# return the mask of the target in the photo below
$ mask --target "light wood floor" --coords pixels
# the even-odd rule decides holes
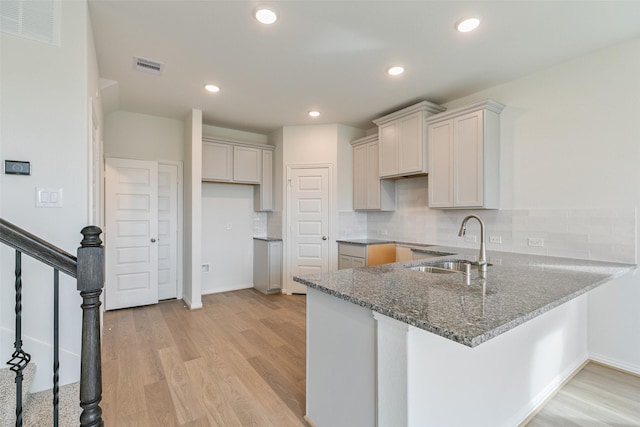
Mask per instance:
[[[305,426],[305,296],[266,295],[251,289],[219,294],[203,296],[203,310],[189,311],[180,300],[145,307],[107,312],[104,318],[103,347],[103,417],[107,426],[154,426],[245,426],[270,427]],[[549,401],[526,427],[640,426],[640,378],[590,362]]]
[[[584,427],[589,426],[610,427],[623,427],[640,426],[640,377],[624,373],[614,369],[590,362],[565,385],[542,409],[527,425],[527,427]]]
[[[250,289],[203,296],[203,310],[189,311],[181,300],[165,302],[151,306],[107,312],[104,317],[103,350],[103,417],[107,426],[225,426],[261,426],[269,427],[304,426],[305,402],[305,296],[265,295]]]

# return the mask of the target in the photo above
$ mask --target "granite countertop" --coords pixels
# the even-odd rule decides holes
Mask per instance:
[[[341,270],[333,272],[293,278],[297,282],[470,347],[474,347],[511,329],[635,268],[635,265],[490,251],[487,256],[494,265],[488,267],[486,277],[482,278],[477,270],[473,269],[469,279],[460,273],[450,274],[438,274],[419,272],[404,267],[428,264],[438,260],[453,259],[476,260],[478,251],[474,249],[454,248],[442,246],[435,246],[421,251],[434,254],[448,253],[452,255],[409,262]]]
[[[282,238],[266,237],[253,237],[254,240],[271,241],[282,241]]]
[[[366,239],[348,239],[336,240],[337,243],[351,244],[358,245],[369,245],[384,244],[395,243],[395,241],[391,240],[369,239],[364,238]]]

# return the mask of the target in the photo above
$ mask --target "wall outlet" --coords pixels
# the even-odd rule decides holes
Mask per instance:
[[[204,273],[208,273],[210,270],[210,265],[209,263],[205,263],[201,265],[201,271]]]
[[[544,245],[544,243],[543,238],[535,238],[531,237],[529,238],[528,239],[528,246],[535,247],[543,247]]]
[[[502,244],[502,237],[500,236],[491,235],[489,239],[489,243],[496,244]]]
[[[475,243],[477,240],[476,236],[474,235],[467,235],[469,234],[465,235],[465,242],[471,243]]]
[[[232,228],[232,224],[230,221],[228,224],[227,222],[226,229],[227,230],[231,230]]]
[[[388,235],[388,230],[386,229],[382,229],[380,233],[381,235],[386,236]]]

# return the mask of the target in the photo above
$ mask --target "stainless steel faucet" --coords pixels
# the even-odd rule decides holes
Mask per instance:
[[[477,262],[478,267],[482,273],[487,273],[487,264],[485,242],[485,228],[483,220],[479,216],[474,214],[470,214],[464,218],[461,225],[458,234],[459,238],[460,237],[464,236],[466,231],[466,224],[469,219],[473,218],[477,219],[480,225],[480,249],[479,258]]]

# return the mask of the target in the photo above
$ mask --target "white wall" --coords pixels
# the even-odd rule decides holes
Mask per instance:
[[[203,136],[213,137],[218,138],[258,144],[267,144],[268,139],[267,135],[259,134],[214,126],[203,124],[202,131]]]
[[[116,111],[106,116],[105,120],[104,137],[105,141],[104,152],[106,157],[116,157],[143,160],[161,160],[184,161],[184,137],[185,133],[183,121],[172,119],[123,111]]]
[[[488,224],[488,234],[503,233],[511,239],[510,245],[495,245],[491,249],[602,259],[637,263],[639,237],[637,224],[640,205],[640,113],[638,102],[640,94],[640,38],[556,66],[547,70],[491,88],[447,104],[447,108],[455,108],[481,99],[492,98],[507,105],[501,116],[501,212],[479,211],[480,215],[495,221],[495,229]],[[628,275],[589,295],[589,350],[594,358],[640,373],[640,277]],[[459,241],[454,234],[462,214],[421,208],[411,224],[406,224],[412,200],[426,195],[426,188],[409,188],[412,184],[399,181],[398,185],[409,192],[398,195],[398,212],[368,214],[369,238],[384,228],[389,229],[389,237],[402,238],[410,237],[407,227],[422,237],[413,241],[448,244]],[[541,249],[525,247],[523,233],[541,232],[557,244]],[[445,230],[452,236],[442,235]]]
[[[81,239],[80,230],[87,225],[89,205],[88,200],[88,122],[89,88],[96,88],[94,59],[89,53],[93,48],[89,45],[87,5],[85,1],[61,2],[61,39],[58,47],[0,34],[1,51],[0,90],[2,94],[0,135],[2,159],[31,161],[32,176],[0,175],[0,215],[9,221],[36,234],[74,255]],[[38,368],[32,391],[51,387],[53,277],[52,268],[41,267],[28,258],[23,261],[23,336],[25,349],[31,353]],[[60,293],[61,308],[60,325],[61,365],[61,383],[78,381],[81,331],[81,301],[74,280],[61,274]],[[0,358],[8,361],[14,339],[13,293],[13,252],[3,246],[0,269]],[[35,208],[35,187],[63,188],[63,208]]]
[[[282,206],[282,229],[286,230],[287,217],[286,206],[287,183],[286,174],[289,167],[295,165],[331,165],[332,169],[329,206],[330,214],[329,239],[330,243],[329,254],[329,270],[337,270],[337,249],[339,210],[340,208],[351,209],[352,204],[349,200],[352,196],[352,156],[349,142],[363,135],[365,131],[342,125],[334,124],[322,125],[288,126],[283,128],[281,136],[277,134],[271,135],[276,145],[276,157],[279,166],[279,156],[282,152],[282,181],[276,180],[274,187],[281,187],[277,190],[276,204],[282,199],[282,204],[277,206]],[[285,287],[297,286],[291,279],[288,267],[288,243],[284,234],[284,243],[283,270],[285,274]]]
[[[202,233],[201,182],[202,174],[202,111],[193,109],[184,120],[184,195],[184,275],[183,300],[192,309],[202,308],[201,295],[201,267]]]
[[[210,271],[202,274],[202,293],[207,294],[253,287],[253,248],[254,226],[253,196],[254,186],[214,183],[202,183],[202,263],[210,263]]]

